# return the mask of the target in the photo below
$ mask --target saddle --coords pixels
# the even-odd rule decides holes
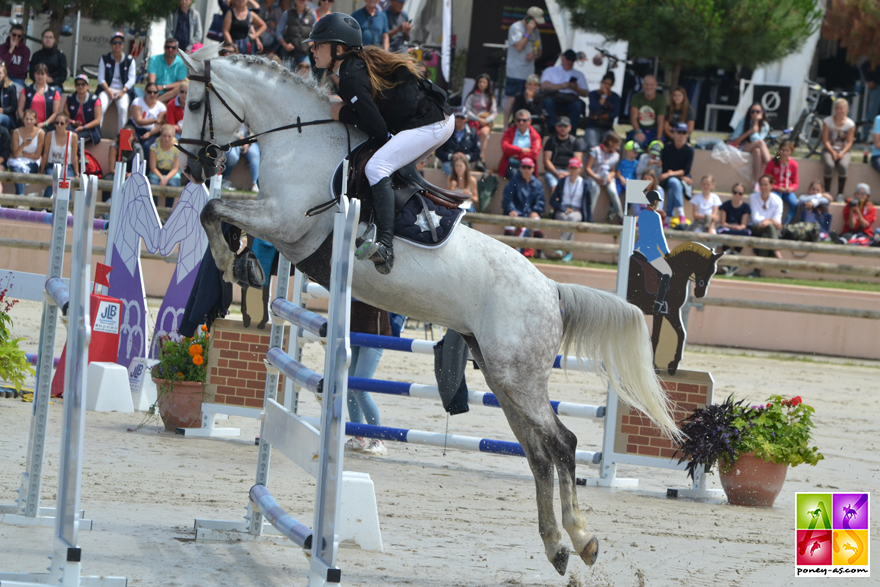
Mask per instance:
[[[654,267],[650,263],[644,255],[640,251],[635,251],[630,258],[632,267],[633,262],[640,267],[645,279],[645,290],[648,294],[655,295],[659,292],[659,271]]]

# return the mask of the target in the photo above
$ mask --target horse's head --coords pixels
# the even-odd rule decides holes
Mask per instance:
[[[724,253],[713,253],[706,259],[705,266],[701,269],[694,272],[694,297],[701,298],[705,296],[711,279],[717,271],[717,260],[721,258]]]
[[[698,298],[704,297],[711,279],[717,269],[717,261],[724,253],[714,253],[712,249],[700,243],[694,242],[687,242],[681,244],[669,253],[668,259],[675,274],[688,276],[695,283],[694,296]]]
[[[188,70],[189,88],[185,106],[186,112],[182,124],[181,138],[178,146],[184,159],[181,166],[186,176],[195,183],[204,183],[219,172],[225,160],[225,153],[219,146],[232,141],[244,120],[244,102],[230,77],[233,63],[226,59],[215,59],[219,48],[215,46],[202,48],[190,56],[180,50],[180,55]]]

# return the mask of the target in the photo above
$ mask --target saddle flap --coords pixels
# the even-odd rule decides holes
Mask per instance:
[[[634,262],[640,267],[645,279],[645,291],[652,295],[657,295],[659,288],[659,273],[656,268],[654,268],[643,254],[637,251],[631,256],[631,263]]]

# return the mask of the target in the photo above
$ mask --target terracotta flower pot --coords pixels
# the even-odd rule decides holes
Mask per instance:
[[[720,472],[720,481],[731,505],[737,505],[759,507],[772,507],[775,500],[781,491],[786,477],[788,465],[770,462],[758,458],[752,453],[745,453],[738,459],[727,473]]]
[[[158,404],[159,412],[166,429],[173,432],[178,428],[197,428],[201,426],[201,404],[204,399],[204,383],[198,382],[174,381],[170,392],[164,392],[169,382],[165,380],[152,379],[157,384],[158,394]]]

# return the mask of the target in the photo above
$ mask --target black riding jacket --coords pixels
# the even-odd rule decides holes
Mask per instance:
[[[437,100],[420,84],[418,79],[405,67],[398,68],[396,73],[398,85],[384,92],[377,93],[376,98],[372,98],[372,86],[365,62],[357,56],[344,60],[339,70],[339,93],[345,104],[340,113],[340,121],[354,125],[374,139],[386,142],[389,133],[396,134],[402,131],[420,127],[438,122],[447,118],[451,109]]]

